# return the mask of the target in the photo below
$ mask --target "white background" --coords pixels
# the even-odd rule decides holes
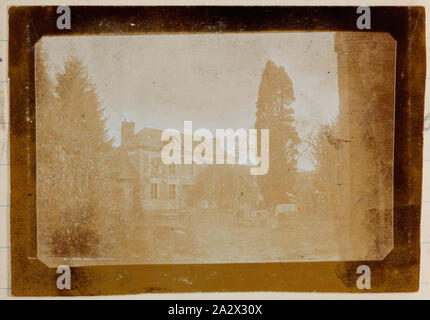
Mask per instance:
[[[146,299],[336,299],[430,299],[430,130],[424,133],[423,194],[421,229],[421,261],[420,290],[415,293],[360,294],[304,293],[254,293],[250,292],[242,293],[206,293],[184,294],[144,294],[128,296],[113,296],[109,298]],[[21,0],[11,1],[0,0],[0,56],[2,60],[0,64],[0,299],[15,299],[11,296],[10,283],[10,262],[9,201],[9,142],[8,124],[9,118],[8,103],[9,87],[7,73],[8,60],[7,55],[8,36],[7,23],[8,19],[6,7],[14,5],[58,5],[58,1],[41,0],[25,1]],[[342,0],[344,1],[331,0],[319,1],[315,0],[275,1],[263,1],[259,0],[247,1],[228,1],[222,0],[212,1],[186,1],[182,0],[176,1],[118,1],[99,0],[87,1],[74,0],[70,1],[62,0],[60,5],[113,5],[117,4],[128,5],[207,5],[215,3],[219,5],[324,5],[349,5],[353,6],[366,5],[362,2]],[[426,17],[428,17],[428,6],[425,1],[407,1],[371,0],[373,6],[379,5],[426,6]],[[428,90],[426,90],[425,114],[430,113]],[[426,85],[430,84],[430,76],[427,69]],[[426,35],[429,35],[428,19],[426,25]],[[427,65],[429,69],[430,62],[427,53]],[[96,299],[99,297],[88,297],[88,299]]]

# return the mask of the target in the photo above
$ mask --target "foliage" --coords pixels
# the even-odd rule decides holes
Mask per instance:
[[[334,213],[338,187],[336,184],[338,180],[337,175],[339,174],[340,156],[339,152],[342,141],[336,138],[336,121],[332,124],[322,126],[319,130],[317,134],[309,139],[312,144],[312,154],[314,161],[315,170],[314,179],[314,186],[322,207],[324,211]]]
[[[56,73],[56,83],[49,78],[46,63],[46,54],[42,49],[36,50],[36,59],[37,139],[37,185],[39,232],[40,240],[48,244],[49,249],[47,253],[60,256],[72,254],[77,256],[96,254],[95,250],[103,237],[106,217],[117,209],[118,199],[113,197],[118,192],[114,189],[113,176],[115,163],[112,142],[108,137],[104,112],[94,86],[81,59],[74,54],[70,54],[64,63],[64,71]]]
[[[277,67],[272,61],[268,61],[263,72],[259,88],[257,105],[255,129],[270,129],[270,142],[269,146],[270,154],[270,162],[269,171],[266,175],[258,176],[258,183],[266,205],[272,207],[280,203],[284,203],[289,201],[288,194],[293,194],[295,179],[297,172],[297,147],[300,141],[296,128],[294,115],[294,111],[291,105],[295,100],[292,82],[283,67]]]
[[[187,202],[196,205],[200,203],[207,203],[209,207],[214,206],[217,208],[228,208],[233,209],[239,199],[246,197],[251,200],[256,198],[257,191],[256,187],[253,183],[253,177],[249,173],[249,168],[244,166],[232,165],[209,165],[204,168],[196,175],[194,184],[188,189],[187,198]]]

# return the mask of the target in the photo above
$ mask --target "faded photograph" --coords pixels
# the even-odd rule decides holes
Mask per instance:
[[[262,32],[258,33],[157,34],[94,36],[44,36],[35,46],[36,112],[37,256],[48,266],[68,265],[252,263],[257,262],[382,260],[393,249],[393,157],[396,42],[389,34],[360,32]]]

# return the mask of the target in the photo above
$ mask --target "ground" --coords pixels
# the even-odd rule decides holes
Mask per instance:
[[[245,222],[238,219],[234,211],[213,211],[209,212],[194,210],[186,213],[146,213],[134,218],[128,229],[127,235],[121,242],[121,256],[126,260],[131,260],[137,263],[165,264],[172,263],[226,263],[249,262],[262,262],[314,260],[333,260],[337,259],[336,229],[332,219],[325,217],[305,217],[299,214],[287,218],[277,225],[270,222],[263,226],[257,220],[253,226],[253,220]]]

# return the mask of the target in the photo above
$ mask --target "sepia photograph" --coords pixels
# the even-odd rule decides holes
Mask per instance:
[[[37,190],[37,256],[48,265],[56,266],[63,260],[69,265],[126,264],[234,263],[297,261],[382,260],[393,248],[392,209],[394,100],[396,43],[389,34],[377,33],[317,32],[274,32],[270,33],[188,34],[169,34],[101,36],[44,37],[37,43],[35,53]]]
[[[17,6],[8,8],[8,77],[9,120],[3,125],[9,129],[10,208],[10,243],[4,244],[4,252],[10,255],[10,291],[13,296],[92,296],[189,293],[297,294],[302,293],[396,293],[418,292],[425,282],[421,255],[428,241],[422,235],[421,211],[426,198],[422,193],[426,68],[425,11],[423,7],[219,6]],[[170,305],[172,314],[184,314],[186,305],[178,303]]]

